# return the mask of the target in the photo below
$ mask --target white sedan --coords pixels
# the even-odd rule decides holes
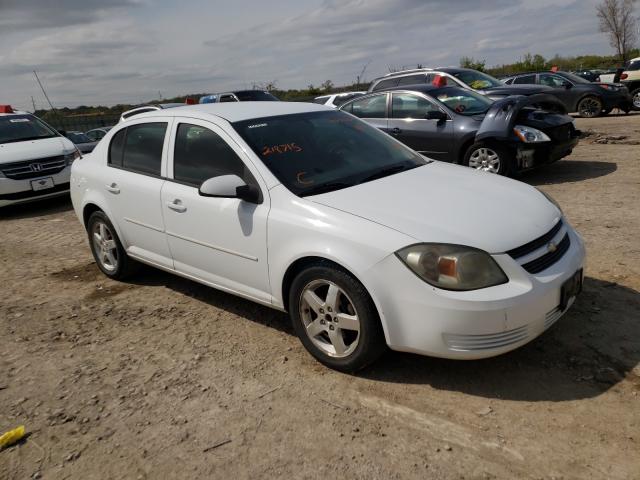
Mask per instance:
[[[88,232],[89,243],[98,266],[107,277],[122,279],[139,261],[289,313],[299,338],[310,353],[324,364],[342,371],[356,371],[376,360],[386,348],[448,358],[473,359],[497,355],[524,345],[547,329],[568,309],[581,288],[585,252],[582,239],[569,224],[554,201],[534,188],[513,180],[426,159],[389,136],[349,114],[314,104],[275,102],[250,102],[187,106],[141,114],[113,128],[90,155],[73,163],[71,187],[74,210]]]

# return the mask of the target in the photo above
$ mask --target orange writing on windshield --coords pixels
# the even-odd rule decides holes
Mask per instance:
[[[295,143],[287,143],[283,144],[271,146],[267,146],[263,147],[262,152],[262,156],[267,156],[273,154],[281,154],[289,152],[301,152],[303,149]]]

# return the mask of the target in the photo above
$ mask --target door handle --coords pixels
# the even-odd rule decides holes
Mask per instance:
[[[115,182],[108,185],[106,185],[106,189],[111,193],[115,194],[119,194],[120,192],[120,190],[117,184]]]
[[[179,213],[184,213],[187,209],[187,207],[183,205],[182,204],[181,200],[177,199],[176,199],[171,202],[167,202],[167,207],[170,209],[175,211]]]
[[[396,127],[392,129],[391,132],[393,135],[397,135],[402,133],[402,130],[399,128]]]

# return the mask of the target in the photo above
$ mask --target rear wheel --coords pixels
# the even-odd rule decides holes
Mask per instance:
[[[640,88],[637,88],[631,92],[633,107],[634,110],[640,110]]]
[[[601,100],[597,97],[593,96],[587,96],[579,101],[577,106],[577,110],[580,116],[584,118],[593,118],[598,116],[602,113],[603,109],[603,105]]]
[[[137,268],[139,264],[128,257],[117,235],[115,228],[106,215],[101,211],[97,211],[90,215],[87,225],[87,229],[91,251],[98,266],[105,275],[111,278],[119,280],[125,278],[134,272]]]
[[[289,310],[295,331],[305,347],[315,358],[328,367],[345,372],[354,372],[363,368],[375,361],[387,348],[377,310],[367,291],[361,283],[348,273],[330,264],[319,263],[301,272],[293,281],[289,296]]]
[[[512,173],[514,169],[513,165],[514,161],[513,156],[508,149],[500,145],[491,143],[480,142],[472,145],[468,148],[463,161],[464,165],[474,169],[507,176]]]

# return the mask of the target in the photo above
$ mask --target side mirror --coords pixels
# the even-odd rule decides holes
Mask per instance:
[[[425,118],[428,120],[435,120],[442,121],[447,120],[448,117],[447,114],[439,110],[431,110],[426,113]]]
[[[58,133],[62,136],[67,137],[67,134],[66,130],[58,130]]]
[[[256,186],[248,185],[237,175],[222,175],[205,180],[201,185],[199,189],[199,194],[206,197],[229,198],[236,198],[251,203],[261,203],[260,192]]]
[[[561,84],[563,85],[565,89],[570,89],[574,86],[569,82],[566,81]]]

